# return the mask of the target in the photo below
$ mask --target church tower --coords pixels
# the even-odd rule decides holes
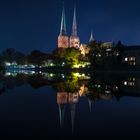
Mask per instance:
[[[95,40],[93,36],[93,33],[91,31],[91,37],[90,35],[89,43],[92,42],[96,41]]]
[[[64,6],[63,5],[62,15],[61,24],[60,33],[58,37],[58,48],[68,48],[68,43],[69,45],[68,41],[69,41],[66,29],[66,25],[65,12]]]
[[[76,15],[76,8],[74,8],[74,12],[73,21],[72,29],[72,33],[70,37],[70,48],[74,47],[75,48],[79,48],[80,44],[80,40],[77,34],[77,28]]]

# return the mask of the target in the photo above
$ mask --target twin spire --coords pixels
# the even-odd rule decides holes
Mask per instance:
[[[64,5],[63,7],[62,13],[61,24],[60,35],[65,36],[67,36],[66,25],[65,11]],[[77,27],[76,14],[76,8],[74,8],[73,22],[72,29],[72,34],[71,35],[73,36],[77,36]]]
[[[61,20],[61,24],[60,33],[58,37],[58,48],[70,48],[68,47],[72,48],[76,48],[79,49],[80,47],[80,38],[78,37],[77,28],[76,12],[76,7],[74,8],[73,21],[72,28],[72,32],[70,37],[68,37],[66,28],[66,24],[65,11],[64,6],[63,4],[62,16]],[[94,41],[94,39],[92,33],[91,34],[90,42]]]

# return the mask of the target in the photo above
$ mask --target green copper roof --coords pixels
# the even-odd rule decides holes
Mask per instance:
[[[64,6],[63,5],[62,15],[61,24],[60,35],[67,35],[66,26],[65,12]]]
[[[77,27],[76,14],[76,8],[74,8],[73,23],[72,28],[72,36],[77,36]]]

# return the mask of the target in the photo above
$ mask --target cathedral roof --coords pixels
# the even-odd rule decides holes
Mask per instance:
[[[65,12],[64,5],[63,7],[62,13],[61,24],[60,35],[65,35],[63,36],[67,35],[66,26]]]

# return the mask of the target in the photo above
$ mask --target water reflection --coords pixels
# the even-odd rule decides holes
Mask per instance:
[[[60,128],[62,129],[64,125],[65,121],[64,121],[67,116],[66,111],[67,105],[71,106],[70,107],[71,125],[72,133],[74,130],[75,119],[77,108],[78,103],[82,97],[86,99],[89,105],[89,111],[91,112],[93,111],[92,106],[94,103],[99,101],[100,100],[115,100],[119,101],[123,96],[127,96],[140,97],[140,79],[139,75],[135,74],[123,74],[123,76],[120,74],[105,74],[101,73],[99,74],[79,73],[75,72],[71,73],[57,73],[47,72],[49,73],[38,71],[40,72],[31,72],[33,71],[27,72],[23,71],[17,72],[13,71],[15,72],[6,72],[5,74],[1,74],[0,77],[0,94],[6,93],[6,91],[23,85],[26,84],[30,85],[32,88],[37,89],[43,87],[51,86],[55,91],[56,89],[56,102],[58,106]]]

